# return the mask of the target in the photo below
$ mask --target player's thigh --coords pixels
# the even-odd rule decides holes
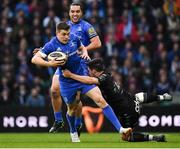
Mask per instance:
[[[106,104],[106,102],[102,95],[102,94],[99,88],[97,86],[87,92],[86,95],[92,99],[97,103],[101,103],[100,102],[103,104]]]
[[[60,90],[59,79],[59,75],[55,75],[57,74],[53,75],[51,87],[51,92],[56,92],[60,94]]]

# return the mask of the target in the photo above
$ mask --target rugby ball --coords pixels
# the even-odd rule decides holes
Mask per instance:
[[[47,59],[48,57],[48,61],[53,61],[51,60],[60,61],[66,61],[67,59],[67,55],[65,53],[58,51],[53,51],[55,52],[51,52],[48,56]]]

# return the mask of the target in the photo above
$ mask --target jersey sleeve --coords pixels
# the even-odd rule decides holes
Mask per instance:
[[[48,54],[54,51],[53,48],[52,44],[49,42],[48,43],[47,42],[41,50],[40,49],[40,54],[41,54],[43,58],[47,57]]]
[[[98,36],[94,28],[91,24],[87,23],[84,25],[84,27],[85,31],[89,38],[90,39],[96,36]]]
[[[102,75],[98,77],[98,81],[100,85],[104,84],[106,81],[108,77],[108,75],[106,74],[102,74]]]

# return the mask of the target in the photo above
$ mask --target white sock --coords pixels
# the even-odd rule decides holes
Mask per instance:
[[[159,95],[158,94],[159,98],[160,101],[164,100],[164,99],[163,95]]]
[[[125,128],[121,127],[119,131],[119,133],[122,133],[120,134],[127,132],[127,130],[130,128]]]
[[[123,134],[122,133],[127,129],[125,128],[121,127],[119,133]]]
[[[144,101],[144,93],[142,92],[135,94],[136,100],[140,102],[141,103],[145,102]]]
[[[153,139],[153,135],[149,135],[149,141],[152,141]]]

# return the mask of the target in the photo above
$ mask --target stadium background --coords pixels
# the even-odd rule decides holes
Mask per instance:
[[[82,1],[84,8],[84,18],[93,24],[100,37],[103,44],[102,48],[91,53],[90,54],[92,58],[103,57],[107,67],[112,73],[116,82],[121,86],[133,93],[140,91],[145,91],[154,92],[161,94],[168,92],[174,96],[174,101],[172,102],[153,104],[143,109],[142,114],[148,113],[147,118],[147,127],[139,128],[145,131],[180,131],[180,111],[178,110],[180,107],[180,47],[179,43],[180,39],[180,0],[87,0]],[[53,114],[49,94],[49,90],[54,69],[48,68],[38,67],[30,63],[33,49],[37,47],[41,47],[55,35],[55,24],[60,21],[64,21],[68,19],[68,8],[72,0],[2,0],[0,7],[0,15],[1,19],[0,24],[0,82],[0,132],[26,132],[31,131],[38,132],[40,131],[47,132],[53,121]],[[107,122],[103,122],[101,131],[114,131]],[[83,96],[83,105],[95,106],[93,102]],[[98,119],[98,115],[94,115],[90,111],[94,124]],[[37,106],[31,105],[31,100],[37,100]],[[67,126],[64,130],[67,132]]]

